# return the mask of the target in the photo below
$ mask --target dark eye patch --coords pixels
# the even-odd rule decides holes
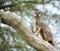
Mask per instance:
[[[40,12],[39,13],[40,15]]]

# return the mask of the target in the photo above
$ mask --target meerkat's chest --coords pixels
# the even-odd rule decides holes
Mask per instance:
[[[35,24],[40,26],[41,22],[41,19],[40,18],[36,18],[35,23]]]

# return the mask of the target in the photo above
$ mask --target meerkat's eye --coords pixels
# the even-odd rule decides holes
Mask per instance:
[[[41,13],[39,13],[39,16],[41,16]]]

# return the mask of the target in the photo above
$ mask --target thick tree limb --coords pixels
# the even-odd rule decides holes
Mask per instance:
[[[10,12],[9,11],[5,12],[4,11],[0,11],[0,15],[2,15],[2,19],[1,17],[2,21],[2,23],[9,25],[15,29],[26,42],[30,45],[35,48],[39,51],[57,51],[54,47],[47,42],[45,41],[40,37],[38,37],[34,34],[33,34],[31,30],[29,30],[29,29],[25,23],[23,23],[23,21],[19,18]]]

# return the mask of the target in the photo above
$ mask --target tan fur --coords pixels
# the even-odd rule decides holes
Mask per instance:
[[[41,14],[39,12],[35,12],[34,19],[34,30],[33,31],[41,34],[42,38],[46,41],[47,41],[54,46],[53,37],[52,33],[50,29],[46,24],[41,21]],[[40,15],[39,16],[39,14],[40,14]]]

